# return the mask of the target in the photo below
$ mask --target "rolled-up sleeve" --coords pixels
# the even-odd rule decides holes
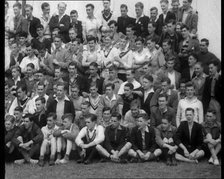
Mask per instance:
[[[97,126],[97,132],[96,137],[93,141],[96,145],[99,144],[104,141],[105,137],[104,130],[103,126],[99,126],[101,125]]]

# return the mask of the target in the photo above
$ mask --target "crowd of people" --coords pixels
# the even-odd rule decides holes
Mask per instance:
[[[221,77],[220,60],[214,54],[209,51],[209,40],[205,37],[199,40],[197,34],[199,14],[191,5],[192,0],[182,0],[182,6],[178,0],[172,0],[170,9],[168,0],[160,0],[161,7],[144,7],[143,2],[136,2],[135,7],[136,17],[128,17],[128,5],[124,4],[120,6],[121,16],[116,17],[110,7],[110,0],[102,0],[104,8],[99,18],[94,15],[94,5],[90,3],[85,4],[87,16],[84,21],[78,21],[78,11],[73,10],[67,15],[65,2],[58,2],[58,13],[50,14],[50,3],[44,1],[41,5],[42,13],[41,17],[32,16],[33,8],[29,3],[23,6],[17,1],[13,6],[14,17],[8,14],[9,2],[5,1],[5,151],[6,161],[18,164],[29,163],[44,166],[48,160],[50,166],[57,164],[65,164],[74,159],[78,163],[90,164],[96,161],[105,162],[110,161],[119,163],[157,161],[165,161],[168,166],[176,166],[178,161],[197,163],[202,157],[207,157],[210,164],[219,165],[218,155],[221,150]],[[150,9],[150,18],[143,13],[145,8]],[[158,8],[162,8],[162,13],[158,15]],[[25,11],[25,16],[21,15],[23,7]]]

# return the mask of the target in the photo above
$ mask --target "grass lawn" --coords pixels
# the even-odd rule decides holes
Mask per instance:
[[[138,163],[121,164],[111,163],[95,163],[90,165],[78,164],[74,161],[64,165],[59,165],[51,167],[50,168],[47,163],[43,168],[36,165],[25,164],[20,166],[13,164],[5,164],[5,179],[35,179],[39,178],[46,179],[52,179],[89,178],[221,178],[221,167],[219,166],[209,165],[205,159],[198,164],[184,163],[178,163],[178,166],[167,166],[162,162]]]

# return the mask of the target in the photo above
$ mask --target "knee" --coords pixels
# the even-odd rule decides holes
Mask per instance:
[[[126,148],[129,149],[133,146],[132,145],[130,142],[127,142],[125,145]]]

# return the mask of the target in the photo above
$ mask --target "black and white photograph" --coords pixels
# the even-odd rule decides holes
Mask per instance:
[[[5,179],[37,179],[114,178],[221,178],[221,141],[222,109],[221,44],[221,0],[63,0],[5,0],[4,78],[5,78],[3,129],[4,133]]]

